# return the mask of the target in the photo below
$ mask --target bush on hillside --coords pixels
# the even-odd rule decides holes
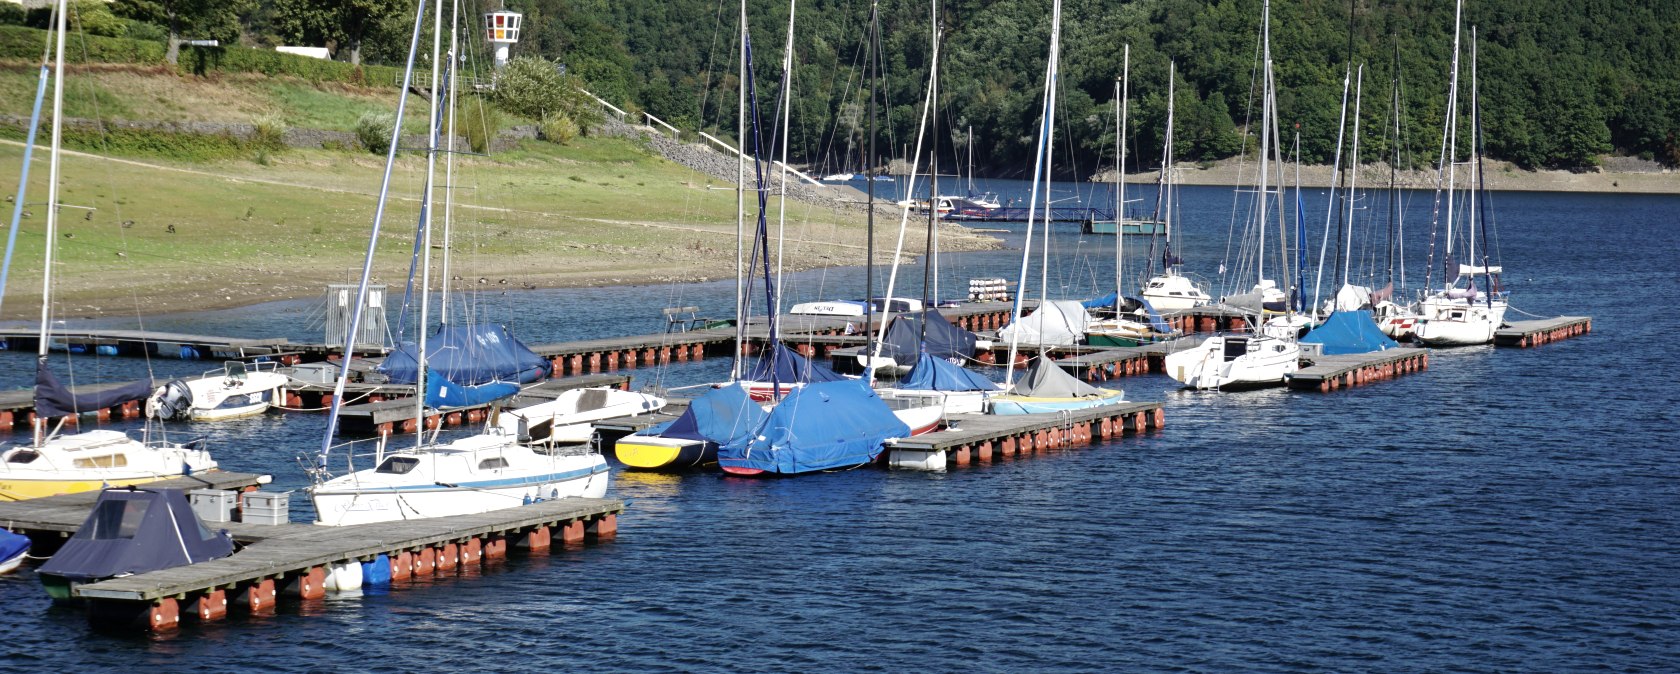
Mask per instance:
[[[553,112],[543,117],[538,127],[539,136],[545,140],[560,144],[567,144],[574,140],[580,131],[578,126],[565,112]]]
[[[539,57],[524,56],[512,59],[498,75],[492,100],[501,108],[509,113],[539,121],[553,113],[564,113],[583,131],[600,121],[600,113],[594,101],[583,92],[583,81],[575,76],[562,74],[554,64]]]
[[[253,120],[253,131],[249,142],[257,149],[272,151],[283,149],[285,146],[284,135],[288,127],[279,114],[267,114]]]
[[[66,63],[87,63],[92,62],[155,65],[164,63],[165,46],[160,43],[134,39],[93,36],[74,39],[75,49],[66,49]],[[47,42],[48,31],[32,28],[9,26],[0,26],[0,58],[22,59],[37,63]]]
[[[363,114],[356,124],[355,133],[362,146],[370,152],[376,154],[385,154],[390,150],[391,137],[395,128],[395,115],[388,113],[367,112]]]
[[[459,134],[465,136],[472,151],[483,154],[489,151],[491,142],[501,129],[502,121],[500,114],[483,98],[478,96],[468,96],[458,103],[456,114],[456,125]]]

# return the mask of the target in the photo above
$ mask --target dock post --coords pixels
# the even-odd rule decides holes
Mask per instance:
[[[1164,427],[1165,423],[1165,416],[1164,407],[1155,407],[1151,415],[1152,428],[1158,430]]]
[[[505,537],[499,534],[493,534],[486,537],[483,546],[483,558],[486,561],[503,560],[507,558],[507,541]]]
[[[402,550],[390,555],[391,577],[392,581],[409,580],[414,574],[414,561],[412,553],[406,550]]]
[[[586,534],[590,535],[598,540],[616,538],[616,513],[608,513],[586,523]]]
[[[326,593],[325,568],[316,566],[301,571],[295,575],[287,591],[295,591],[299,599],[310,600],[324,598]]]
[[[570,546],[581,544],[584,540],[584,522],[581,520],[574,520],[559,527],[561,535],[562,544],[569,547]]]
[[[624,367],[632,369],[637,368],[638,354],[636,349],[632,348],[623,352],[622,357]],[[615,357],[618,355],[616,352],[612,355]]]
[[[197,594],[190,605],[191,610],[196,614],[199,620],[205,622],[223,619],[228,615],[228,602],[225,591],[219,587]]]
[[[480,562],[483,558],[483,541],[478,537],[474,536],[469,538],[461,547],[461,555],[460,560],[463,565]]]
[[[549,526],[539,525],[527,530],[520,546],[530,551],[545,551],[550,548],[552,539]]]
[[[572,354],[569,358],[570,363],[569,368],[571,374],[576,375],[583,373],[583,358],[582,354]]]
[[[266,578],[261,580],[245,584],[238,592],[239,603],[244,605],[253,614],[272,612],[276,608],[277,594],[273,578]]]
[[[180,617],[179,602],[173,597],[156,599],[147,613],[148,629],[158,632],[174,631],[180,627]]]
[[[704,357],[704,344],[696,343],[691,346],[691,360],[702,360]]]
[[[440,573],[455,570],[458,564],[459,558],[459,550],[458,546],[454,541],[444,543],[437,548],[437,568]]]

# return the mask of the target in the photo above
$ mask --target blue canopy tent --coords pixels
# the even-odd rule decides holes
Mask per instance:
[[[200,521],[192,509],[183,491],[175,489],[144,489],[130,488],[102,490],[92,510],[76,533],[38,571],[50,594],[57,598],[68,598],[70,583],[85,583],[114,577],[188,565],[232,555],[234,543],[226,533],[213,532]]]
[[[909,436],[911,431],[866,384],[858,379],[808,384],[792,393],[775,407],[755,432],[745,438],[730,442],[719,449],[717,462],[725,471],[741,473],[761,472],[791,474],[854,467],[872,462],[879,456],[885,439]]]
[[[924,352],[906,377],[898,382],[898,389],[905,390],[946,391],[984,391],[999,390],[1000,386],[978,373],[961,367]]]
[[[913,365],[924,352],[944,360],[967,360],[972,358],[976,348],[977,339],[974,334],[950,323],[937,309],[929,308],[920,314],[904,314],[895,316],[888,327],[881,348],[881,356],[892,358],[899,365]]]
[[[1315,328],[1299,341],[1303,343],[1321,343],[1323,355],[1338,355],[1368,353],[1399,347],[1398,343],[1383,334],[1377,326],[1371,311],[1362,309],[1338,311],[1331,314],[1324,323]]]
[[[429,372],[439,374],[456,385],[473,386],[490,382],[530,383],[548,377],[552,367],[549,361],[535,354],[501,325],[449,325],[441,327],[428,341],[426,358]],[[412,384],[417,381],[418,363],[416,356],[418,349],[414,342],[404,342],[384,360],[377,370],[388,377],[393,384]]]

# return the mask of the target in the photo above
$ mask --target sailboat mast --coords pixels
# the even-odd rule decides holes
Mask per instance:
[[[785,226],[788,184],[788,149],[791,140],[789,133],[791,110],[791,101],[794,25],[796,10],[796,0],[790,0],[788,25],[783,64],[782,94],[781,163],[780,179],[781,187],[778,220],[778,236],[776,262],[776,280],[779,287],[783,277],[783,248],[785,241]],[[780,315],[780,299],[779,295],[775,306],[769,308],[773,315]]]
[[[1336,193],[1342,173],[1342,161],[1347,119],[1348,100],[1351,89],[1351,68],[1344,73],[1344,83],[1336,150],[1330,188],[1331,198],[1327,209],[1320,254],[1315,275],[1313,302],[1316,311],[1322,306],[1320,290],[1326,265],[1332,224],[1341,222],[1341,218],[1337,216],[1341,203],[1336,197]],[[1340,242],[1341,238],[1339,232],[1335,239]]]
[[[1053,112],[1053,94],[1056,77],[1057,60],[1056,55],[1059,39],[1061,8],[1061,0],[1053,0],[1052,33],[1045,81],[1045,91],[1041,112],[1041,128],[1037,147],[1035,151],[1035,165],[1028,205],[1027,229],[1024,237],[1022,260],[1018,277],[1019,281],[1013,307],[1010,325],[1019,325],[1022,317],[1022,305],[1026,290],[1024,286],[1031,258],[1032,241],[1041,179],[1045,173],[1045,163]],[[1019,329],[1012,330],[1006,367],[1005,382],[1006,388],[1013,384],[1013,371],[1019,348]],[[1041,304],[1038,311],[1049,309]]]
[[[1262,128],[1259,152],[1259,167],[1256,199],[1257,247],[1257,285],[1265,280],[1264,269],[1268,190],[1270,150],[1272,141],[1271,106],[1271,58],[1269,40],[1269,0],[1263,4],[1261,72],[1262,102]]]
[[[442,262],[440,270],[440,300],[439,315],[440,325],[449,325],[449,283],[452,278],[450,271],[452,240],[452,212],[455,183],[453,175],[454,159],[456,148],[456,106],[458,90],[458,69],[460,62],[458,33],[460,13],[460,0],[454,0],[451,6],[450,46],[448,52],[448,77],[446,93],[447,108],[444,204],[443,213],[443,233]]]
[[[1123,286],[1124,232],[1123,212],[1125,200],[1125,169],[1126,147],[1125,131],[1128,127],[1129,87],[1129,43],[1124,46],[1123,57],[1123,76],[1117,84],[1117,102],[1119,110],[1116,119],[1116,134],[1117,152],[1115,190],[1116,194],[1114,211],[1116,256],[1115,279],[1116,294],[1115,305],[1117,313],[1122,303]]]
[[[416,446],[423,445],[427,427],[425,414],[427,371],[427,333],[429,329],[430,256],[439,127],[438,103],[439,71],[441,50],[442,2],[433,4],[433,36],[429,97],[430,106],[426,177],[423,201],[422,256],[419,317],[416,326],[417,338],[416,401]]]
[[[1159,208],[1164,226],[1163,243],[1163,273],[1170,273],[1172,269],[1172,244],[1174,231],[1172,214],[1173,198],[1171,191],[1171,174],[1173,170],[1175,113],[1176,61],[1169,63],[1169,90],[1167,112],[1166,130],[1164,138],[1163,158],[1159,198]]]
[[[871,328],[874,316],[872,299],[874,291],[875,194],[876,184],[870,165],[876,157],[876,139],[877,91],[879,66],[876,45],[878,38],[878,2],[872,2],[870,10],[870,25],[866,59],[870,80],[867,128],[869,136],[867,142],[868,156],[860,168],[865,177],[867,194],[866,257],[865,271],[866,289],[864,294],[865,318],[863,329],[866,338],[865,353],[874,353],[871,343],[874,333]]]
[[[924,245],[926,259],[923,268],[924,272],[922,297],[924,312],[919,339],[925,339],[927,324],[925,310],[937,301],[937,294],[931,294],[936,279],[937,251],[935,238],[937,226],[939,199],[938,174],[938,109],[939,62],[936,57],[930,64],[928,131],[929,181],[928,216],[926,238]],[[931,3],[933,8],[932,40],[937,44],[940,39],[937,11],[937,0]],[[933,53],[938,54],[936,45]]]
[[[1455,18],[1454,44],[1451,83],[1447,113],[1447,151],[1442,160],[1447,167],[1446,196],[1446,225],[1444,259],[1444,265],[1449,267],[1453,264],[1454,240],[1454,193],[1456,189],[1456,182],[1458,114],[1459,64],[1462,0],[1456,3]],[[1451,285],[1457,278],[1445,278],[1447,272],[1444,266],[1444,283]]]
[[[41,313],[37,357],[43,364],[47,357],[49,342],[52,269],[59,201],[58,197],[61,151],[63,95],[63,70],[67,24],[68,0],[59,0],[56,10],[53,105],[49,157],[49,179],[44,239],[45,257],[43,276]],[[45,418],[35,414],[34,425],[34,443],[37,448],[44,442]]]
[[[748,29],[746,0],[741,0],[739,10],[739,62],[737,136],[737,216],[736,261],[737,282],[736,286],[736,334],[734,354],[731,367],[731,381],[740,379],[745,351],[746,309],[747,304],[745,246],[745,119],[746,113],[747,49],[746,38]]]
[[[1050,52],[1050,88],[1048,94],[1044,151],[1044,178],[1045,182],[1041,254],[1040,310],[1048,306],[1048,256],[1050,247],[1052,190],[1053,183],[1054,125],[1053,121],[1059,94],[1059,55],[1061,30],[1060,21],[1060,0],[1057,0],[1054,13]]]
[[[1345,201],[1347,208],[1344,238],[1339,243],[1339,247],[1343,248],[1343,264],[1341,270],[1341,285],[1351,283],[1351,266],[1352,242],[1355,213],[1354,202],[1358,177],[1360,120],[1362,99],[1363,63],[1358,68],[1356,77],[1352,134],[1348,161],[1349,177]]]
[[[1399,224],[1397,220],[1399,195],[1397,184],[1397,168],[1400,161],[1400,80],[1398,40],[1396,38],[1393,74],[1391,78],[1391,109],[1393,137],[1391,147],[1389,196],[1388,205],[1388,257],[1387,285],[1396,290],[1393,296],[1398,296],[1398,290],[1403,289],[1403,267],[1401,268],[1402,280],[1399,288],[1395,287],[1396,248]]]

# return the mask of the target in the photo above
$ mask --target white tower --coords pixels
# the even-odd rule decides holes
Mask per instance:
[[[518,41],[522,14],[504,9],[484,14],[487,41],[494,46],[495,65],[498,69],[505,65],[508,60],[510,47]]]

